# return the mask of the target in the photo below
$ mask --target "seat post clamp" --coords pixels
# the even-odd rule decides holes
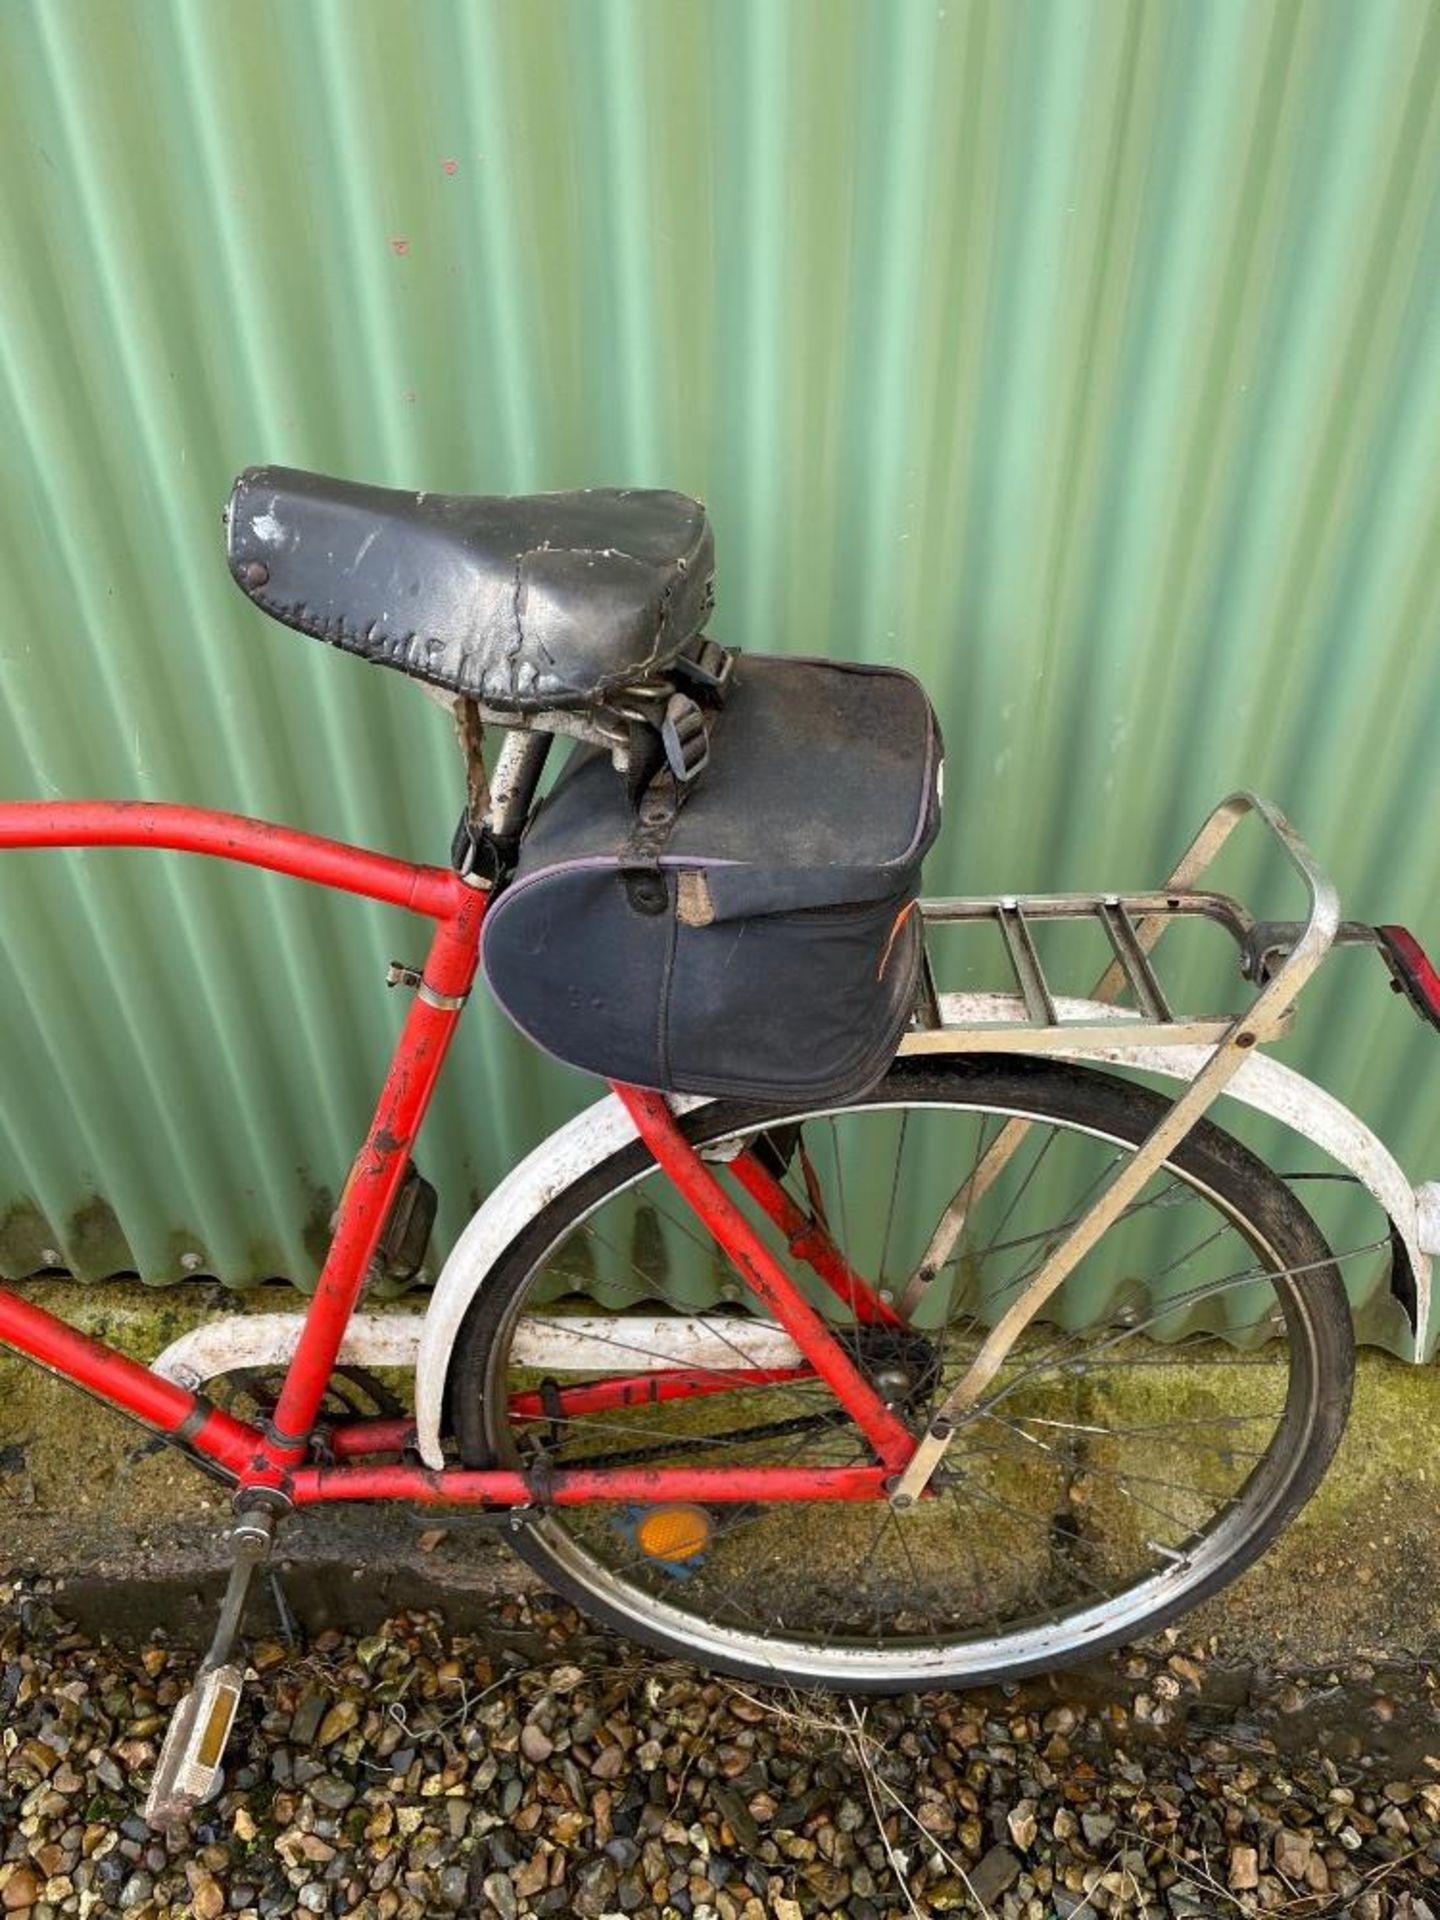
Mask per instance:
[[[487,826],[474,827],[468,811],[463,812],[452,840],[451,863],[454,870],[465,884],[479,891],[492,891],[510,876],[519,855],[520,833],[497,835]]]

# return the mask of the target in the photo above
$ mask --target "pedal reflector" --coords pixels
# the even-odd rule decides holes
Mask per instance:
[[[635,1542],[648,1557],[672,1564],[688,1563],[703,1555],[709,1545],[713,1529],[710,1516],[704,1508],[694,1504],[679,1503],[648,1509],[635,1525]]]
[[[197,1758],[200,1767],[207,1770],[217,1769],[220,1763],[239,1702],[239,1687],[222,1685],[213,1692],[209,1700],[206,1721],[199,1745]]]
[[[161,1829],[185,1822],[194,1809],[215,1795],[221,1783],[223,1753],[242,1693],[243,1671],[237,1664],[228,1664],[203,1673],[174,1710],[145,1807],[145,1818],[150,1825]]]

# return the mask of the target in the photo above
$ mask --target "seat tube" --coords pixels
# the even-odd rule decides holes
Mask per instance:
[[[437,925],[415,997],[398,1040],[367,1137],[350,1170],[341,1199],[333,1237],[267,1433],[263,1468],[255,1477],[258,1483],[302,1461],[348,1325],[396,1198],[409,1169],[412,1146],[421,1125],[476,972],[480,932],[488,896],[483,890],[462,889],[457,881],[457,909]]]

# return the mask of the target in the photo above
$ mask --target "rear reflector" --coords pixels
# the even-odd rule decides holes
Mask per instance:
[[[1392,924],[1377,927],[1382,952],[1390,969],[1395,989],[1404,994],[1416,1011],[1432,1025],[1440,1029],[1440,975],[1413,934],[1402,926]]]
[[[635,1530],[636,1542],[648,1557],[670,1563],[686,1563],[703,1555],[709,1543],[712,1529],[710,1517],[704,1508],[686,1503],[652,1508],[640,1519]]]

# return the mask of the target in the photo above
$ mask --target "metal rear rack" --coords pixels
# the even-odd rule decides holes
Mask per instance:
[[[987,896],[929,900],[920,903],[927,934],[944,925],[988,924],[997,930],[1008,959],[1013,991],[950,994],[939,991],[927,937],[916,1026],[902,1041],[901,1052],[1000,1051],[1022,1036],[1027,1051],[1065,1050],[1131,1038],[1150,1046],[1219,1045],[1232,1036],[1245,1048],[1285,1031],[1299,990],[1336,938],[1374,941],[1373,929],[1341,925],[1335,892],[1283,815],[1258,797],[1241,792],[1215,809],[1163,888],[1149,892]],[[1242,976],[1256,982],[1256,996],[1244,1014],[1176,1015],[1149,956],[1167,928],[1182,919],[1202,919],[1222,928],[1235,941]],[[1261,922],[1231,896],[1195,886],[1240,820],[1253,811],[1270,827],[1308,888],[1310,913],[1304,922]],[[1087,922],[1103,931],[1113,958],[1089,995],[1081,1000],[1055,993],[1043,969],[1033,931],[1036,925],[1060,921]],[[1113,1014],[1097,1018],[1099,1003],[1114,1007]],[[1134,1006],[1115,1004],[1127,988]]]
[[[999,927],[1014,978],[1014,995],[939,994],[927,956],[919,1023],[902,1043],[902,1052],[1006,1050],[1054,1050],[1133,1039],[1150,1047],[1210,1043],[1214,1049],[1177,1099],[991,1328],[969,1368],[942,1403],[908,1464],[888,1489],[893,1505],[904,1508],[921,1496],[961,1421],[971,1413],[1020,1334],[1216,1099],[1253,1046],[1283,1030],[1296,997],[1342,931],[1338,897],[1307,847],[1280,811],[1253,794],[1240,791],[1213,810],[1161,890],[1157,892],[943,900],[925,904],[926,929],[949,922],[990,921]],[[1255,996],[1240,1014],[1177,1019],[1149,961],[1155,944],[1174,920],[1196,915],[1219,923],[1237,940],[1244,976],[1256,984]],[[1309,910],[1304,922],[1257,924],[1241,904],[1196,886],[1241,820],[1254,813],[1269,828],[1306,888]],[[1053,919],[1092,920],[1102,926],[1114,956],[1087,1001],[1068,1002],[1052,993],[1040,964],[1031,926]],[[902,1305],[912,1313],[915,1294],[943,1264],[971,1206],[1014,1154],[1029,1128],[1023,1120],[1008,1124],[954,1197]],[[1096,1018],[1127,986],[1137,1005]]]
[[[1222,926],[1235,939],[1244,972],[1255,922],[1241,905],[1226,895],[1194,889],[1143,893],[976,897],[921,902],[926,929],[958,924],[989,924],[998,930],[1010,964],[1014,990],[993,995],[940,993],[928,940],[924,956],[917,1030],[902,1043],[902,1051],[1001,1050],[1021,1033],[1032,1051],[1109,1043],[1143,1025],[1147,1045],[1218,1044],[1233,1021],[1232,1015],[1177,1016],[1150,960],[1150,951],[1170,922],[1196,917]],[[1043,969],[1032,930],[1036,924],[1060,921],[1089,922],[1104,931],[1114,959],[1090,995],[1081,1001],[1054,991]],[[1128,986],[1135,1006],[1116,1006],[1111,1017],[1096,1019],[1095,1003],[1110,1002]],[[1282,1010],[1256,1038],[1268,1038],[1288,1025],[1289,1010]]]

